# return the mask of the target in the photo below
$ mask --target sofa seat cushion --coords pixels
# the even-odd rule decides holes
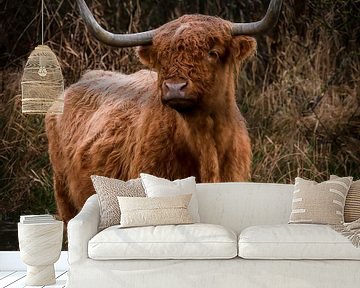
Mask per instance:
[[[353,259],[360,260],[360,248],[354,247],[350,241],[339,233],[335,231],[328,225],[310,224],[283,224],[281,225],[272,225],[252,226],[245,229],[241,232],[239,239],[239,256],[248,259]]]
[[[91,239],[88,244],[88,253],[90,258],[98,260],[119,259],[229,259],[237,256],[237,238],[235,233],[219,225],[196,223],[197,224],[179,225],[166,225],[141,227],[119,228],[119,226],[112,226],[100,232]]]

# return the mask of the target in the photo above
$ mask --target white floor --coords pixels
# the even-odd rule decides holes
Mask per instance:
[[[25,281],[26,271],[0,271],[0,288],[27,288],[44,287],[61,288],[65,287],[66,281],[66,271],[57,271],[56,274],[56,284],[47,286],[26,286]]]
[[[62,251],[59,260],[55,263],[56,277],[56,284],[48,286],[26,286],[25,283],[26,270],[26,266],[21,260],[19,251],[0,251],[0,288],[27,288],[44,287],[61,288],[65,287],[67,276],[66,274],[68,269],[67,255],[67,251]]]

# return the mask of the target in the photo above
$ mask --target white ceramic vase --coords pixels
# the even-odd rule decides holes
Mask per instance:
[[[54,264],[59,258],[62,246],[63,230],[63,222],[59,221],[51,223],[26,224],[18,223],[18,233],[20,253],[22,261],[27,265],[26,285],[32,286],[49,285],[56,283],[55,275]]]

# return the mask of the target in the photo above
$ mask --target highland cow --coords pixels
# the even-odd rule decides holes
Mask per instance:
[[[140,61],[152,70],[142,70],[130,75],[103,71],[92,71],[85,74],[80,80],[65,91],[63,115],[46,115],[46,131],[49,143],[49,152],[54,174],[55,196],[59,215],[66,222],[76,215],[88,197],[95,192],[89,175],[95,174],[125,180],[138,177],[141,171],[161,177],[172,179],[194,176],[198,182],[218,182],[243,181],[249,178],[251,159],[251,147],[245,121],[236,104],[235,89],[236,75],[241,63],[256,52],[256,40],[248,35],[263,33],[276,23],[282,1],[272,1],[265,17],[261,21],[252,23],[232,23],[216,17],[200,15],[185,15],[154,30],[135,34],[113,34],[101,28],[94,18],[83,0],[78,0],[81,14],[88,27],[98,39],[106,44],[119,47],[140,46],[137,51]]]

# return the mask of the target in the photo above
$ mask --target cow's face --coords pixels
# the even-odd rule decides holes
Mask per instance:
[[[182,113],[187,113],[220,105],[225,100],[223,96],[227,88],[234,85],[233,71],[236,65],[253,54],[256,48],[256,41],[250,36],[231,36],[230,22],[214,17],[199,15],[186,15],[176,20],[168,23],[161,27],[153,40],[153,45],[139,47],[138,53],[142,62],[157,71],[159,76],[158,81],[162,103]]]

